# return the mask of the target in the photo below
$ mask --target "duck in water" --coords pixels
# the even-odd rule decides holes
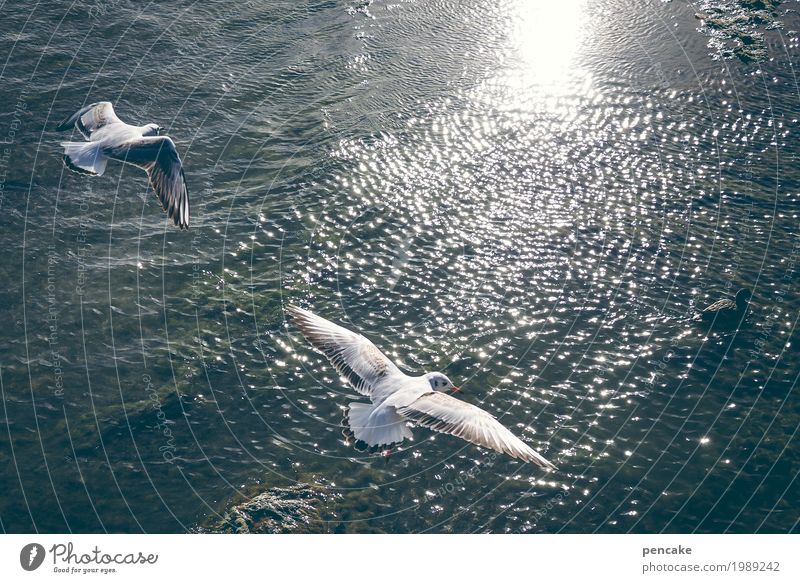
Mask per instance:
[[[708,306],[695,316],[695,320],[711,326],[727,326],[736,325],[743,319],[746,314],[751,296],[751,292],[747,289],[740,289],[736,294],[734,299],[728,298],[722,299],[715,302]]]

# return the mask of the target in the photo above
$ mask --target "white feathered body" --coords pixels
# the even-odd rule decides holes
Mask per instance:
[[[499,451],[526,462],[531,462],[546,468],[555,468],[552,464],[512,433],[487,411],[446,394],[443,390],[456,389],[442,373],[430,373],[417,377],[406,375],[372,343],[364,337],[299,307],[290,305],[288,309],[303,334],[320,352],[326,356],[349,385],[362,395],[370,398],[371,403],[351,403],[348,408],[347,423],[355,438],[371,446],[388,446],[412,437],[409,423],[457,436],[477,445]]]
[[[97,176],[102,176],[105,170],[109,159],[104,152],[105,148],[110,147],[149,135],[151,127],[145,126],[135,126],[122,123],[116,123],[103,126],[91,133],[86,142],[61,142],[64,152],[75,166]]]
[[[397,412],[399,408],[408,406],[424,394],[433,391],[425,377],[411,377],[399,371],[376,384],[372,398],[373,404],[357,403],[350,403],[348,417],[350,428],[356,438],[372,446],[387,446],[413,436],[406,419]]]
[[[189,195],[181,160],[174,143],[168,136],[159,135],[161,128],[155,123],[138,126],[126,124],[118,118],[110,102],[97,102],[84,107],[60,124],[55,130],[64,131],[74,128],[85,138],[85,142],[61,142],[64,152],[64,164],[77,173],[98,176],[104,174],[109,158],[137,166],[146,172],[150,183],[161,203],[163,209],[178,227],[185,230],[189,225]]]

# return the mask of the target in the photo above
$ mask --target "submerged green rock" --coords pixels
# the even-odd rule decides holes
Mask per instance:
[[[700,4],[701,10],[694,16],[701,21],[701,30],[711,37],[709,45],[720,58],[736,57],[745,62],[764,60],[767,56],[764,31],[781,26],[777,9],[782,0],[706,0]]]
[[[222,515],[202,526],[197,530],[204,533],[275,534],[298,533],[327,533],[326,523],[321,514],[320,506],[330,497],[322,490],[303,483],[283,488],[275,487],[229,507]]]

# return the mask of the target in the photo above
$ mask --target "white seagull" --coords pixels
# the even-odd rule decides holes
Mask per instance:
[[[62,131],[75,127],[85,138],[87,142],[61,142],[64,149],[64,164],[77,173],[95,176],[103,175],[109,158],[140,167],[147,172],[150,183],[169,217],[183,230],[189,227],[189,197],[181,160],[170,137],[159,135],[163,128],[153,123],[142,126],[132,126],[121,121],[116,115],[111,102],[99,102],[84,107],[59,125],[56,131]]]
[[[443,373],[433,372],[417,377],[407,376],[370,341],[361,335],[350,331],[297,306],[289,305],[288,310],[301,331],[314,347],[327,357],[352,388],[371,399],[372,404],[350,403],[347,419],[355,438],[371,446],[388,446],[413,436],[406,422],[412,422],[436,431],[454,435],[479,446],[493,449],[521,460],[551,469],[556,467],[513,434],[490,414],[482,409],[452,397],[442,391],[460,391]]]

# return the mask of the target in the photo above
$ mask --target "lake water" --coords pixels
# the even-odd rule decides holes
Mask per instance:
[[[2,392],[0,529],[12,532],[184,532],[212,520],[234,499],[302,481],[326,492],[321,529],[333,532],[787,532],[799,529],[800,318],[800,174],[798,170],[800,19],[789,1],[777,9],[784,27],[766,31],[767,60],[718,59],[690,4],[684,1],[460,2],[454,0],[375,2],[113,2],[7,2],[2,8],[0,67],[0,245],[0,373]],[[289,301],[364,333],[410,374],[439,369],[464,388],[462,399],[484,407],[559,467],[552,473],[421,428],[388,458],[355,449],[341,434],[342,413],[354,395],[285,318]],[[192,203],[192,227],[183,233],[168,224],[140,169],[113,163],[101,178],[80,177],[63,168],[56,124],[84,104],[109,99],[123,121],[165,125],[183,157]],[[742,287],[753,289],[752,311],[739,330],[706,334],[689,321],[693,310]]]

